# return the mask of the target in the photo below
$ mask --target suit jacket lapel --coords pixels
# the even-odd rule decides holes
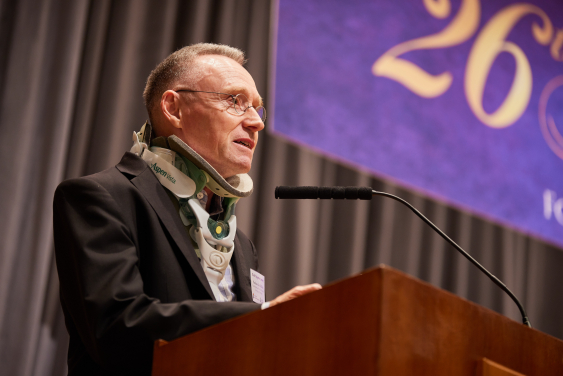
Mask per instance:
[[[135,176],[131,181],[147,200],[155,211],[162,223],[185,257],[196,274],[211,299],[215,299],[213,293],[196,254],[189,239],[184,226],[174,206],[166,192],[145,162],[137,156],[131,153],[126,153],[119,164],[116,167],[123,173]]]
[[[238,300],[242,301],[253,302],[252,297],[250,275],[250,267],[247,262],[244,256],[244,251],[238,237],[235,237],[235,248],[233,257],[234,259],[234,267],[237,279],[236,283],[238,284],[240,296],[239,296]],[[253,250],[248,250],[251,252]]]

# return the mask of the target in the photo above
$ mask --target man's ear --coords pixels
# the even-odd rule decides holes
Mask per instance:
[[[166,90],[163,94],[161,98],[160,105],[162,113],[165,119],[174,127],[179,129],[182,128],[181,123],[180,98],[178,94],[174,91],[170,90]]]

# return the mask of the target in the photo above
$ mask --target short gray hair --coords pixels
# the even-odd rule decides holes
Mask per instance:
[[[207,55],[221,55],[232,59],[241,65],[245,64],[245,55],[242,50],[222,44],[200,43],[188,46],[176,51],[170,55],[155,68],[150,74],[147,80],[143,95],[144,102],[150,119],[153,124],[154,111],[160,102],[163,93],[171,88],[177,81],[182,80],[187,81],[188,85],[193,85],[197,82],[200,72],[194,61],[197,57]]]

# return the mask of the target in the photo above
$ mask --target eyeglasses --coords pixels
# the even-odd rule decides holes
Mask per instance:
[[[235,95],[231,94],[215,92],[203,91],[198,91],[186,89],[181,89],[174,92],[181,92],[204,93],[226,95],[230,97],[232,101],[232,106],[234,109],[236,114],[241,115],[245,113],[249,108],[254,108],[263,123],[266,119],[266,109],[262,106],[258,106],[256,107],[250,104],[250,102],[247,97],[243,94],[239,94]]]

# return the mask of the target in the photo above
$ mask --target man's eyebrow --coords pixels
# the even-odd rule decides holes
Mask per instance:
[[[229,86],[227,87],[222,89],[225,93],[234,94],[234,95],[242,93],[248,96],[249,94],[248,90],[244,87],[240,86]]]

